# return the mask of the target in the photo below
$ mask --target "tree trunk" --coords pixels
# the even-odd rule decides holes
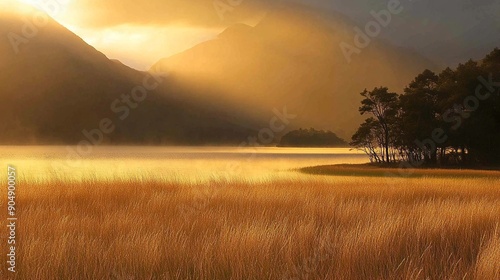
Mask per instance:
[[[385,130],[385,146],[386,158],[386,162],[389,163],[390,163],[389,146],[389,132],[387,128]]]

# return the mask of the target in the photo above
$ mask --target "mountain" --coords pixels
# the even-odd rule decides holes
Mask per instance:
[[[341,43],[354,45],[355,35],[352,22],[339,14],[323,13],[298,5],[287,5],[271,10],[260,23],[253,27],[241,24],[231,26],[219,35],[217,39],[202,43],[182,53],[161,60],[151,68],[172,73],[192,86],[189,93],[193,98],[217,99],[226,106],[240,112],[251,112],[263,120],[269,120],[272,109],[286,106],[289,112],[298,115],[287,129],[291,130],[303,127],[311,127],[333,131],[343,138],[349,138],[362,119],[357,111],[360,99],[359,93],[365,89],[387,84],[393,90],[402,90],[413,78],[417,74],[428,68],[433,68],[433,64],[410,50],[395,47],[383,41],[374,38],[367,47],[360,50],[360,54],[352,54],[350,63],[340,47]]]
[[[402,8],[401,12],[393,16],[390,22],[381,33],[381,37],[398,46],[412,49],[436,63],[442,67],[455,67],[461,62],[470,59],[479,60],[492,49],[498,46],[498,35],[500,31],[500,0],[422,0],[416,1],[402,0],[398,2]],[[336,11],[349,16],[353,21],[353,26],[361,27],[373,20],[372,12],[376,12],[386,9],[390,1],[356,0],[283,0],[291,2],[297,2],[318,8],[325,12]]]
[[[108,58],[68,30],[41,12],[18,4],[15,9],[0,10],[0,118],[4,121],[0,122],[0,144],[76,144],[84,140],[113,144],[117,143],[132,144],[186,144],[239,143],[254,132],[255,123],[240,116],[234,117],[214,106],[210,106],[182,97],[183,88],[167,77],[159,78],[146,72],[140,72]],[[108,131],[114,128],[112,132],[95,131],[101,127],[104,118],[104,129]],[[147,85],[145,92],[136,86]]]

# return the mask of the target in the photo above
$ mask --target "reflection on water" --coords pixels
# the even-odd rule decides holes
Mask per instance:
[[[307,166],[346,163],[363,163],[368,162],[367,156],[358,151],[351,151],[347,148],[278,148],[272,147],[250,148],[228,147],[100,147],[94,147],[90,152],[84,151],[77,151],[76,147],[49,146],[11,147],[1,146],[0,151],[0,160],[4,166],[8,164],[16,166],[22,179],[29,180],[50,180],[55,178],[77,180],[92,178],[100,180],[106,179],[110,180],[115,179],[140,178],[167,181],[200,182],[217,179],[238,180],[268,180],[280,178],[288,178],[292,176],[305,176],[291,170]]]

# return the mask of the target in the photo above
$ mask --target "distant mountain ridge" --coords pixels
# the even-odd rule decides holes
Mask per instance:
[[[86,139],[83,131],[94,131],[103,119],[111,119],[116,127],[113,132],[105,135],[103,142],[111,144],[165,144],[178,145],[239,144],[269,125],[274,109],[285,109],[298,117],[287,125],[285,132],[303,127],[314,127],[321,130],[330,130],[348,140],[362,119],[357,112],[361,90],[387,84],[392,91],[400,91],[419,73],[428,68],[435,68],[434,64],[410,49],[397,47],[375,37],[349,64],[339,46],[343,42],[352,42],[354,38],[353,21],[340,14],[321,12],[298,5],[277,6],[255,27],[242,24],[231,25],[215,39],[202,43],[174,56],[160,60],[151,69],[150,73],[137,71],[116,60],[111,60],[52,19],[26,44],[20,44],[21,51],[16,55],[9,40],[0,40],[0,117],[8,121],[1,123],[0,144],[75,144]],[[164,73],[161,84],[147,93],[148,97],[134,109],[122,98],[142,83],[145,77],[158,72]],[[23,17],[32,15],[24,9],[23,14],[0,11],[0,38],[7,38],[13,32],[21,33],[24,23]],[[128,111],[127,118],[119,119]]]
[[[499,44],[498,35],[500,31],[500,1],[494,0],[421,0],[417,1],[401,0],[400,3],[404,9],[401,13],[393,17],[390,23],[380,36],[395,45],[413,49],[421,55],[431,60],[441,67],[455,67],[459,63],[471,59],[480,59]],[[339,12],[350,17],[352,26],[363,26],[374,18],[369,12],[384,9],[390,1],[357,0],[345,1],[315,0],[287,0],[293,2],[300,2],[321,9],[324,13]]]
[[[346,59],[339,45],[343,42],[352,42],[355,34],[352,30],[352,25],[342,15],[325,17],[317,14],[310,10],[287,5],[272,11],[255,28],[240,24],[229,27],[214,40],[202,43],[182,53],[161,60],[151,68],[170,72],[187,80],[204,81],[204,88],[213,88],[218,90],[210,91],[193,89],[189,92],[196,98],[200,97],[221,99],[229,106],[238,108],[242,111],[250,111],[263,118],[272,108],[286,106],[299,116],[289,129],[295,129],[303,126],[331,130],[346,138],[350,137],[354,130],[361,120],[357,113],[360,92],[385,83],[395,90],[401,90],[414,76],[427,68],[433,68],[433,64],[422,57],[411,51],[391,46],[381,41],[375,40],[349,63]]]
[[[15,33],[23,37],[23,25],[34,16],[35,10],[26,8],[16,12],[0,12],[0,85],[0,116],[3,121],[0,125],[0,144],[75,144],[88,139],[82,131],[95,132],[103,119],[111,119],[114,128],[112,133],[105,134],[101,142],[111,144],[178,144],[239,143],[255,131],[248,125],[242,124],[246,121],[240,118],[236,121],[222,110],[218,110],[193,101],[182,98],[182,88],[174,85],[168,78],[164,78],[162,83],[156,83],[155,79],[149,78],[150,90],[146,94],[147,98],[139,103],[134,97],[133,90],[144,84],[144,79],[151,75],[146,72],[139,72],[115,61],[110,60],[67,29],[49,18],[47,24],[38,28],[36,34],[20,45],[18,54],[7,37]],[[144,96],[143,92],[135,91],[136,96]]]

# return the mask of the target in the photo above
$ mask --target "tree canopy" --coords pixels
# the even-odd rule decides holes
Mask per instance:
[[[350,144],[368,154],[373,162],[388,162],[404,161],[416,166],[424,164],[437,165],[500,165],[500,49],[496,49],[480,61],[468,61],[453,69],[448,68],[437,74],[429,70],[425,70],[411,81],[401,94],[392,93],[385,87],[378,87],[371,91],[365,90],[361,94],[364,98],[359,109],[362,115],[370,115],[353,136]]]

